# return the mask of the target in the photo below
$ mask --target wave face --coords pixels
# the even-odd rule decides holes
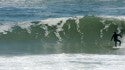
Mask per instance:
[[[114,31],[116,31],[124,36],[125,32],[125,22],[123,17],[105,17],[89,16],[86,16],[82,17],[78,17],[60,18],[53,18],[39,21],[27,22],[23,22],[15,24],[1,24],[0,27],[0,41],[1,45],[0,49],[2,49],[0,52],[1,53],[13,53],[17,52],[22,53],[60,53],[83,53],[81,52],[88,53],[114,53],[114,50],[110,49],[113,48],[110,46],[114,44],[114,43],[110,41],[112,35]]]

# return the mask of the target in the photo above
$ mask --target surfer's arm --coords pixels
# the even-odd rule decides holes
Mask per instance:
[[[118,34],[118,37],[119,35],[122,39],[122,35]]]
[[[111,42],[112,40],[114,36],[114,34],[111,38]]]

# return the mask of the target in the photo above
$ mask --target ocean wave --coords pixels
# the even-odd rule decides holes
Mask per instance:
[[[75,17],[71,17],[57,18],[51,18],[43,20],[33,21],[29,22],[31,21],[24,22],[12,23],[11,24],[7,23],[9,24],[5,23],[7,24],[4,23],[0,25],[0,33],[5,35],[6,34],[10,33],[8,32],[13,33],[13,31],[15,31],[19,32],[19,31],[15,29],[18,28],[21,30],[26,30],[26,32],[30,34],[32,32],[33,28],[41,28],[42,31],[42,29],[48,32],[45,32],[45,33],[49,32],[53,30],[58,33],[62,31],[63,32],[66,28],[66,27],[68,28],[67,31],[70,29],[72,30],[74,29],[71,29],[71,26],[75,25],[73,26],[76,27],[77,32],[81,32],[82,30],[79,29],[83,28],[87,29],[85,26],[84,24],[86,24],[88,27],[92,27],[90,26],[95,25],[95,27],[93,29],[95,28],[96,29],[102,32],[102,31],[107,30],[110,28],[115,28],[113,27],[116,26],[116,29],[113,30],[116,31],[114,30],[122,31],[119,29],[123,29],[125,28],[121,26],[124,26],[124,21],[125,17],[123,16],[99,16],[95,17],[97,16],[79,16]],[[48,30],[50,27],[50,31]],[[101,26],[100,27],[100,28],[97,27]],[[110,25],[115,25],[113,26]],[[88,31],[84,31],[87,32],[88,32]],[[46,35],[48,34],[44,34]],[[89,30],[89,28],[88,29]]]
[[[100,16],[77,16],[79,17],[75,17],[57,18],[51,18],[43,20],[29,22],[21,22],[14,24],[1,24],[0,27],[0,41],[3,42],[7,42],[24,41],[33,41],[32,45],[35,44],[40,48],[41,45],[44,46],[44,50],[46,45],[47,46],[52,49],[53,48],[54,50],[54,47],[59,50],[62,49],[61,51],[65,52],[69,52],[65,50],[70,49],[69,53],[74,51],[79,52],[83,51],[86,52],[97,52],[97,48],[98,49],[102,49],[101,52],[107,49],[111,49],[113,42],[110,41],[112,35],[114,31],[116,31],[122,35],[123,35],[124,38],[125,30],[125,23],[123,15],[122,17],[106,16],[108,17]],[[33,49],[35,48],[33,47],[29,47]],[[37,50],[38,50],[38,48],[37,46]],[[98,50],[99,53],[100,50]],[[27,42],[29,43],[31,42]],[[39,41],[39,45],[38,43]],[[24,48],[23,46],[22,48]],[[95,48],[96,46],[96,50]],[[35,41],[37,42],[34,42]],[[19,44],[18,45],[19,47]]]

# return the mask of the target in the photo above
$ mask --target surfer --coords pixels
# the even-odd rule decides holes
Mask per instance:
[[[121,35],[116,33],[115,31],[111,39],[111,42],[113,38],[114,39],[115,45],[116,46],[117,46],[117,42],[119,42],[119,47],[121,45],[121,41],[117,38],[119,37],[123,38],[122,37]]]

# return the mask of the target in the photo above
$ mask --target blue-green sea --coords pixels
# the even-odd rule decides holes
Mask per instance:
[[[123,70],[125,69],[124,64],[125,66],[125,1],[123,0],[0,0],[0,70],[112,70],[110,69],[117,70]],[[123,37],[118,39],[122,42],[121,46],[117,46],[120,48],[113,48],[114,46],[114,42],[110,40],[114,31],[122,35],[122,36]]]

